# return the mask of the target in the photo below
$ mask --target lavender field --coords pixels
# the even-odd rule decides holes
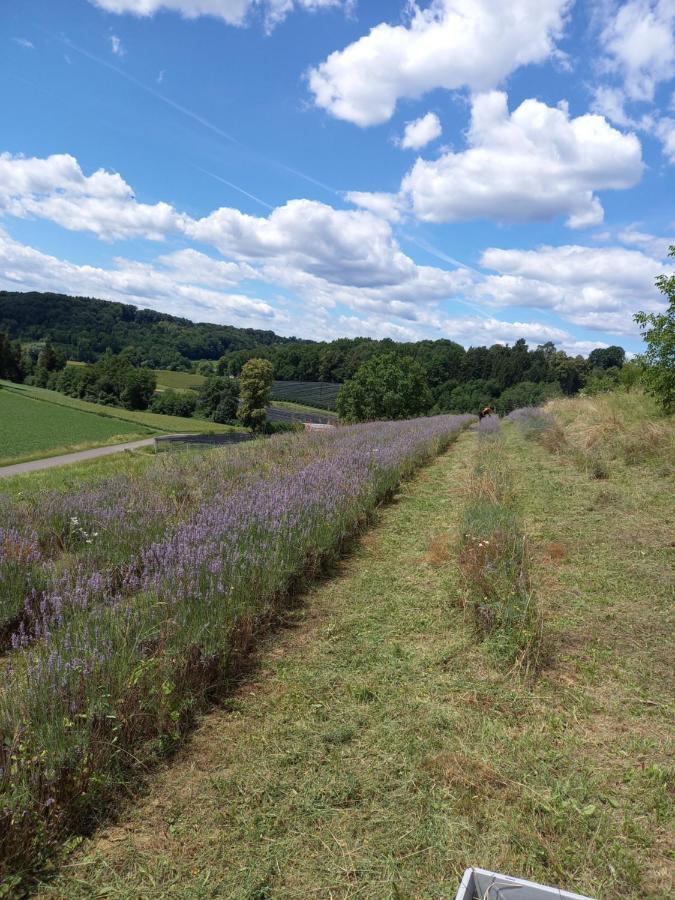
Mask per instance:
[[[163,458],[140,474],[111,477],[70,492],[51,491],[15,498],[0,494],[0,662],[4,676],[0,696],[0,877],[16,879],[48,859],[65,836],[90,829],[150,764],[180,741],[197,710],[226,687],[255,633],[286,596],[338,554],[345,541],[367,522],[379,502],[416,468],[449,445],[472,416],[445,416],[401,422],[359,425],[330,432],[283,436],[200,455]]]

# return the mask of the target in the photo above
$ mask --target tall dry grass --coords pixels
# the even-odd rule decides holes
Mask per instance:
[[[627,393],[616,391],[593,397],[552,400],[544,408],[553,420],[551,427],[541,434],[541,441],[549,450],[571,456],[578,465],[593,474],[607,470],[617,461],[632,465],[654,462],[660,463],[670,472],[675,466],[675,418],[664,417],[652,398],[640,392]]]

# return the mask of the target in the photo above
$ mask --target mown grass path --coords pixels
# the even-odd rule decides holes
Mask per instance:
[[[477,450],[475,434],[464,434],[453,448],[406,485],[337,573],[310,591],[283,630],[267,638],[258,655],[258,667],[227,705],[206,717],[187,747],[152,783],[147,797],[70,858],[59,881],[44,885],[40,895],[55,898],[334,898],[454,897],[462,869],[470,863],[530,877],[598,897],[664,897],[669,896],[667,769],[669,675],[667,606],[672,498],[650,469],[625,469],[610,483],[595,482],[509,431],[510,459],[535,562],[533,576],[552,643],[555,663],[532,683],[498,669],[464,618],[455,552],[468,474]]]

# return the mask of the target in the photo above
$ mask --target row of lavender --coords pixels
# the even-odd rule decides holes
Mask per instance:
[[[93,594],[106,593],[127,581],[130,574],[137,571],[143,549],[175,528],[209,498],[225,494],[269,465],[299,465],[312,449],[306,441],[301,448],[288,436],[256,445],[242,445],[221,456],[220,465],[214,470],[209,456],[175,456],[158,458],[150,469],[137,473],[122,473],[70,491],[52,490],[15,498],[0,493],[0,653],[11,644],[16,648],[40,633],[46,608],[58,602],[61,595],[81,604],[90,602]]]
[[[88,827],[137,770],[180,738],[196,709],[225,686],[257,625],[300,578],[311,576],[369,516],[378,502],[415,468],[447,445],[472,417],[440,417],[406,422],[355,426],[334,432],[285,437],[241,448],[215,451],[195,461],[196,475],[182,462],[152,470],[132,485],[113,479],[69,497],[46,496],[44,516],[34,525],[24,509],[7,504],[0,512],[13,546],[22,539],[27,545],[23,604],[0,692],[0,874],[34,867],[62,835]],[[115,516],[115,499],[123,511],[119,524]]]

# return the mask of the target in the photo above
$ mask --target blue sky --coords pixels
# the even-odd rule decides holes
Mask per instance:
[[[639,352],[632,312],[663,308],[653,278],[674,268],[665,255],[675,233],[675,0],[576,0],[436,0],[415,4],[392,0],[24,0],[0,6],[0,289],[61,291],[129,302],[200,320],[263,328],[315,339],[362,335],[408,340],[448,336],[468,346],[526,339],[533,346],[549,339],[574,354],[614,342]]]

